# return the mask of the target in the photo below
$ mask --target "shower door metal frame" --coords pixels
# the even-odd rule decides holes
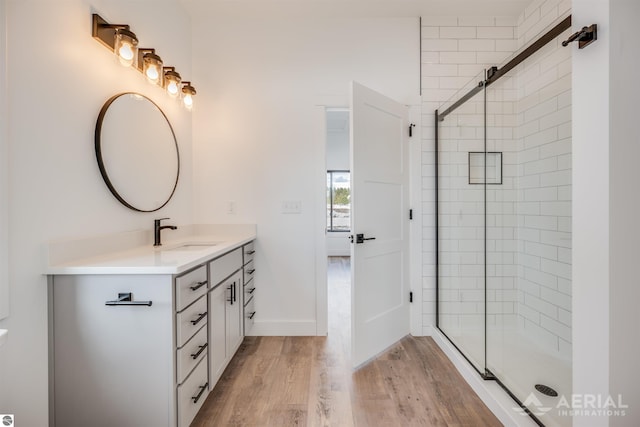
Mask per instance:
[[[438,177],[439,171],[439,123],[444,121],[445,117],[472,98],[481,91],[485,90],[484,102],[485,106],[484,117],[484,144],[486,153],[487,134],[486,117],[486,88],[506,74],[572,26],[572,15],[569,15],[501,67],[494,66],[487,69],[485,78],[441,113],[436,108],[434,112],[435,126],[435,217],[436,263],[435,267],[436,281],[436,328],[478,373],[485,380],[494,380],[531,418],[539,426],[544,427],[543,423],[513,394],[505,384],[501,381],[486,367],[487,337],[486,313],[487,305],[487,276],[486,272],[487,232],[486,221],[487,215],[486,192],[487,188],[485,180],[484,227],[484,255],[484,293],[485,315],[484,334],[484,350],[485,354],[484,363],[484,372],[480,371],[475,365],[447,334],[443,330],[440,326],[440,275],[439,210],[439,181]]]

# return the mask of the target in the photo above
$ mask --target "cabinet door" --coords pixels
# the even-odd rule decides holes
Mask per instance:
[[[226,309],[228,292],[224,283],[211,291],[209,295],[209,326],[210,336],[209,343],[210,375],[211,385],[215,384],[220,377],[226,365],[226,357],[227,352],[226,347]]]
[[[242,294],[243,290],[242,281],[242,275],[239,271],[226,281],[225,288],[229,294],[227,305],[227,355],[230,359],[236,351],[242,340],[242,310],[243,306],[242,301]]]
[[[172,393],[174,374],[172,323],[172,278],[168,276],[119,276],[101,275],[97,276],[56,276],[53,281],[53,344],[54,392],[55,418],[51,424],[59,427],[112,426],[132,427],[137,426],[175,426],[174,406],[167,403],[175,400]],[[132,292],[134,300],[152,300],[152,306],[105,305],[106,301],[117,300],[119,292]]]

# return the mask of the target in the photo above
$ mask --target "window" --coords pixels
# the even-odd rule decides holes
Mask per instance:
[[[350,171],[332,171],[327,171],[327,231],[332,232],[350,232]]]

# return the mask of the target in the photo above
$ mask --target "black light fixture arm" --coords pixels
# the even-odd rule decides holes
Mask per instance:
[[[564,47],[568,46],[571,42],[578,41],[579,49],[581,49],[587,46],[596,40],[597,40],[597,24],[591,24],[593,25],[583,27],[581,30],[573,34],[566,40],[562,42],[562,46]]]

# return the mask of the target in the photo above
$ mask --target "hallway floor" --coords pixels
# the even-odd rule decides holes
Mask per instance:
[[[331,257],[329,263],[329,333],[327,337],[247,337],[200,411],[191,426],[338,426],[364,426],[368,427],[389,426],[453,426],[485,427],[502,425],[469,387],[449,360],[430,337],[407,337],[355,372],[350,368],[350,277],[349,258]]]

